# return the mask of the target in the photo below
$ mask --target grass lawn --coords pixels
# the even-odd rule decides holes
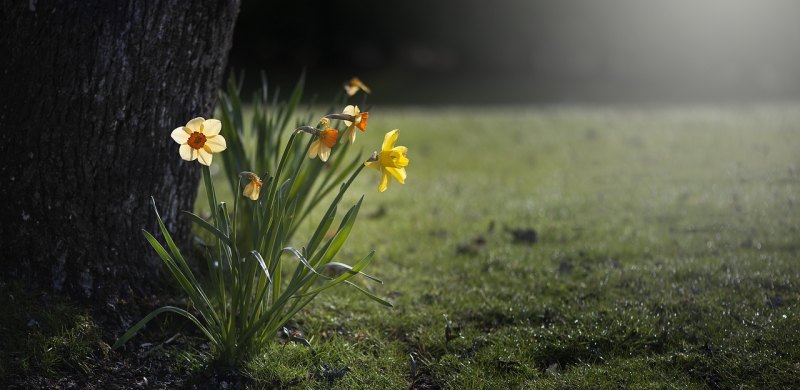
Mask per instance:
[[[377,193],[379,174],[367,169],[356,181],[341,209],[366,195],[352,236],[337,260],[352,263],[374,248],[376,256],[366,271],[384,280],[384,284],[359,283],[395,304],[393,309],[382,307],[352,289],[337,288],[319,298],[296,318],[317,352],[298,344],[275,344],[244,371],[253,387],[420,388],[791,388],[800,380],[800,108],[788,105],[726,108],[643,108],[529,107],[489,109],[453,109],[372,108],[368,132],[355,142],[366,154],[379,147],[384,132],[399,127],[399,144],[410,148],[407,185],[392,182],[387,192]],[[77,361],[63,367],[92,371]],[[313,219],[295,237],[305,238]],[[175,353],[176,358],[187,359],[186,353]]]

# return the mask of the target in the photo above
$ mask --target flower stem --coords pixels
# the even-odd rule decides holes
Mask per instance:
[[[210,209],[211,214],[215,227],[220,228],[220,224],[221,222],[218,217],[217,206],[217,201],[214,189],[209,167],[204,165],[202,168],[203,177]]]

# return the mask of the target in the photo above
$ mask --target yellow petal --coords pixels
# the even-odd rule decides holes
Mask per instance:
[[[197,117],[189,121],[185,127],[186,127],[193,132],[200,132],[201,128],[201,126],[205,120],[205,119],[201,117]]]
[[[203,133],[206,137],[210,137],[219,134],[221,127],[221,122],[216,119],[208,119],[203,122]]]
[[[307,155],[310,159],[316,158],[319,153],[319,151],[321,143],[319,140],[315,140],[310,146]]]
[[[401,184],[405,184],[404,183],[406,177],[406,173],[405,168],[398,168],[386,167],[385,170]]]
[[[258,186],[253,182],[251,182],[244,187],[243,194],[246,198],[247,197],[252,200],[258,200],[259,195],[260,191],[260,187]]]
[[[380,172],[381,168],[381,165],[376,161],[367,161],[363,164],[367,167],[379,170]]]
[[[360,79],[356,78],[353,81],[353,83],[366,93],[368,94],[372,92],[371,91]]]
[[[182,144],[179,149],[179,153],[182,159],[188,161],[192,161],[196,159],[197,158],[197,154],[195,149],[191,148],[188,144]]]
[[[386,170],[382,171],[382,176],[381,181],[378,188],[379,192],[383,192],[388,188],[389,180],[389,175],[384,171]]]
[[[226,150],[226,142],[222,135],[217,135],[208,137],[204,145],[204,149],[208,151],[213,153],[217,153]]]
[[[171,138],[176,142],[180,144],[186,144],[192,131],[184,127],[180,127],[173,130],[171,134]]]
[[[199,156],[198,161],[202,164],[208,166],[210,166],[212,161],[213,155],[209,152],[203,149],[199,149],[198,152]]]
[[[390,151],[393,147],[399,136],[399,132],[398,128],[386,133],[382,146],[382,151]]]
[[[407,148],[403,147],[396,147],[392,149],[391,154],[393,158],[394,165],[401,168],[406,166],[409,164],[409,160],[406,156]]]

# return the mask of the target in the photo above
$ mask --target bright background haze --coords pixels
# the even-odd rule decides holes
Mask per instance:
[[[270,81],[288,89],[305,68],[309,81],[308,89],[327,97],[346,79],[356,74],[376,91],[378,102],[397,104],[566,103],[607,102],[666,102],[673,103],[777,101],[796,100],[800,95],[800,2],[789,0],[680,0],[660,1],[638,0],[575,0],[541,1],[532,0],[460,1],[408,0],[401,1],[349,0],[300,0],[285,2],[243,0],[229,64],[236,70],[246,70],[249,82],[257,81],[258,70],[266,70]]]

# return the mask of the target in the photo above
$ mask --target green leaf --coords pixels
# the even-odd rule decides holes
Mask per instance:
[[[307,292],[300,296],[306,296],[310,295],[317,294],[338,284],[345,281],[354,275],[354,274],[359,272],[369,264],[375,251],[371,251],[370,253],[361,260],[351,269],[351,273],[347,273],[340,275],[322,286]]]
[[[270,283],[272,283],[272,279],[269,272],[265,262],[261,255],[256,250],[252,250],[250,253],[256,258],[258,262],[265,274]]]
[[[202,218],[188,211],[183,211],[183,213],[189,216],[194,223],[198,224],[202,228],[210,233],[219,239],[226,245],[233,248],[233,244],[228,236],[224,233],[206,221]]]
[[[329,278],[325,276],[318,273],[311,265],[307,260],[297,249],[290,247],[286,247],[281,250],[288,252],[292,254],[308,269],[312,272],[324,278],[329,279]]]
[[[385,306],[389,307],[393,307],[393,305],[387,301],[382,299],[367,291],[363,289],[357,285],[349,281],[345,280],[344,283],[346,283],[351,286],[357,289],[361,292],[366,295],[371,299]]]
[[[159,314],[166,312],[172,312],[185,317],[194,323],[208,338],[212,344],[218,345],[218,338],[211,334],[207,328],[194,316],[185,310],[171,306],[165,306],[155,310],[149,314],[132,327],[116,341],[112,347],[112,349],[116,349],[120,347],[139,332],[146,324]]]
[[[319,259],[314,262],[315,265],[322,263],[330,262],[343,246],[349,236],[356,219],[361,204],[363,200],[363,195],[359,200],[345,215],[338,229],[336,235],[327,243],[324,254]]]

